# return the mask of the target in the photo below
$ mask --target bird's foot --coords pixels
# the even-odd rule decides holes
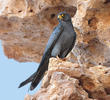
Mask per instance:
[[[66,61],[68,59],[66,58],[61,58],[62,61]]]
[[[56,57],[58,60],[65,61],[68,59],[66,58],[59,58],[58,56]]]
[[[57,56],[55,57],[59,60],[61,59]]]

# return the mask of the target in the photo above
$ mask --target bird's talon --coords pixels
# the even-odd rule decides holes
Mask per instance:
[[[68,59],[66,58],[62,58],[62,61],[66,61]]]

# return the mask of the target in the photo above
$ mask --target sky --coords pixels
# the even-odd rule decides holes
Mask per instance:
[[[1,40],[0,43],[0,99],[3,100],[24,100],[25,95],[28,94],[32,94],[36,93],[36,92],[40,87],[41,82],[38,86],[34,91],[28,91],[29,89],[30,84],[27,85],[21,88],[18,88],[19,84],[27,78],[37,70],[38,64],[33,62],[29,62],[23,63],[18,62],[12,59],[8,59],[4,54],[3,49],[1,44]]]

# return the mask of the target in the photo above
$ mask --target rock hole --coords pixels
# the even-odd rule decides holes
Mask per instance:
[[[88,24],[90,27],[94,26],[92,27],[96,26],[97,20],[95,17],[92,18],[88,20]]]
[[[86,33],[89,35],[90,35],[90,32]]]
[[[106,70],[104,74],[107,74],[109,72],[107,71]]]
[[[92,94],[91,96],[91,92],[87,91],[89,90],[83,89],[88,93],[88,97],[92,99],[93,99]]]
[[[83,87],[83,83],[81,79],[79,79],[79,85],[82,86],[83,89],[88,93],[88,97],[91,98],[92,98],[91,93]]]
[[[109,88],[105,88],[105,93],[106,91],[107,95],[110,95],[110,86]]]
[[[88,19],[88,26],[96,30],[97,28],[98,19],[95,17],[91,17],[93,18]]]
[[[33,11],[33,9],[31,9],[28,11],[32,13]]]
[[[19,13],[23,11],[21,10],[18,11]]]
[[[48,11],[49,9],[50,8],[46,8],[45,11]]]
[[[25,23],[21,23],[24,25],[25,25]]]
[[[29,37],[25,35],[23,38],[27,38]]]
[[[7,24],[7,27],[11,27],[11,23],[9,21]]]
[[[110,2],[110,0],[105,0],[104,4],[106,4]]]
[[[88,25],[90,25],[92,20],[93,19],[89,19],[88,21]]]
[[[53,19],[55,16],[55,14],[51,14],[50,17]]]
[[[6,35],[8,35],[8,33],[3,33]]]

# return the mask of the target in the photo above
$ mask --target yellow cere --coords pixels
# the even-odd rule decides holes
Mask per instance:
[[[62,14],[58,16],[59,19],[63,19],[64,15],[65,14]]]
[[[57,17],[60,19],[62,19],[62,16],[60,15]]]

